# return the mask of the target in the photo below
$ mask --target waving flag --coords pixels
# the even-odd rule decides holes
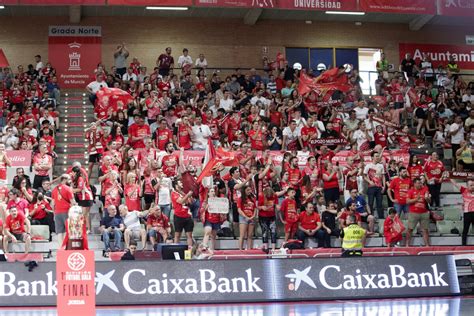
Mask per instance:
[[[306,73],[301,73],[299,79],[298,91],[300,95],[305,95],[311,91],[315,91],[319,95],[325,95],[329,92],[334,92],[332,91],[339,90],[345,92],[349,91],[353,87],[348,83],[346,74],[338,75],[338,68],[334,68],[325,72],[318,77],[314,78],[309,77]]]
[[[204,167],[202,171],[197,180],[198,184],[199,183],[203,182],[203,185],[209,185],[209,183],[204,183],[203,181],[205,177],[210,177],[217,171],[220,166],[238,166],[240,161],[235,157],[235,153],[233,152],[226,151],[221,148],[215,149],[211,139],[209,137],[204,163]]]
[[[110,113],[128,109],[127,108],[129,103],[133,102],[133,97],[127,92],[118,88],[101,88],[96,94],[97,98],[95,106],[95,112],[97,113],[99,118],[106,118]]]

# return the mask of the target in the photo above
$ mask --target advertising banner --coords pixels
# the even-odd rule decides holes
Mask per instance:
[[[130,305],[153,304],[214,303],[322,300],[369,298],[386,298],[455,295],[459,293],[459,284],[453,255],[443,256],[367,257],[351,258],[247,260],[163,261],[158,263],[149,261],[119,262],[97,262],[95,276],[97,300],[97,305]],[[40,263],[33,273],[27,273],[23,264],[3,263],[0,270],[0,306],[42,306],[55,304],[58,289],[54,276],[55,263]]]
[[[90,82],[95,80],[94,71],[101,59],[101,26],[66,26],[50,26],[49,31],[48,48],[49,60],[57,71],[58,75],[58,81],[61,88],[83,88]]]
[[[340,11],[358,11],[357,0],[278,0],[278,8],[283,9],[305,10]]]
[[[136,6],[192,6],[193,4],[193,0],[107,0],[107,4],[110,5],[115,5]]]
[[[384,150],[383,153],[383,157],[387,162],[391,159],[394,159],[397,163],[401,161],[405,167],[408,166],[409,160],[409,154],[407,150]],[[332,159],[332,163],[334,164],[338,163],[341,168],[347,166],[347,158],[354,155],[351,151],[343,150],[345,151],[339,151]],[[372,162],[372,157],[368,154],[360,158],[363,158],[365,163]]]
[[[239,8],[237,7],[246,8],[253,8],[251,7],[260,8],[275,8],[276,6],[277,0],[195,0],[195,6],[202,7],[230,7]]]
[[[25,174],[29,176],[32,182],[34,178],[34,174],[30,171],[30,167],[32,162],[32,151],[28,150],[6,150],[7,155],[11,162],[11,167],[7,168],[7,181],[10,185],[13,181],[14,176],[15,178],[17,168],[23,168]]]
[[[91,316],[95,315],[96,298],[94,281],[95,279],[95,269],[94,252],[87,250],[78,251],[60,250],[57,253],[56,271],[57,289],[57,302],[58,316],[67,316],[72,315]]]
[[[405,43],[399,43],[399,52],[400,60],[402,60],[406,53],[410,53],[418,64],[423,58],[423,54],[427,54],[431,59],[432,63],[435,68],[440,64],[446,66],[452,56],[462,70],[474,70],[474,50],[472,46],[464,45],[443,45],[427,44]]]
[[[435,0],[360,0],[360,8],[362,11],[369,12],[398,13],[415,14],[428,14],[435,15],[436,11]]]
[[[474,16],[474,0],[438,0],[438,15],[459,16],[465,16],[470,17]]]
[[[18,0],[18,4],[21,5],[105,5],[107,1],[103,0]]]

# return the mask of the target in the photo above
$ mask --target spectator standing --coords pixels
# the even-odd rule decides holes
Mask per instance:
[[[253,239],[255,224],[255,218],[257,214],[257,203],[250,186],[245,186],[241,188],[241,195],[237,203],[237,207],[239,215],[239,250],[243,250],[244,238],[248,239],[247,240],[247,250],[252,249],[253,247]]]
[[[367,196],[368,194],[368,202],[369,210],[374,211],[374,202],[376,203],[376,207],[377,213],[379,219],[383,219],[384,215],[382,203],[382,195],[385,188],[385,169],[382,163],[381,158],[382,160],[381,154],[373,152],[372,157],[372,161],[365,166],[364,171],[364,179],[368,185]]]
[[[430,214],[427,208],[427,204],[431,202],[431,196],[429,192],[427,187],[422,184],[421,179],[417,178],[413,181],[414,187],[408,191],[407,203],[409,204],[408,227],[406,235],[406,247],[410,247],[412,233],[418,224],[419,223],[421,228],[425,246],[429,246],[429,230]]]
[[[124,42],[118,46],[117,47],[114,53],[114,64],[116,72],[120,77],[121,78],[126,72],[127,68],[127,59],[129,56],[129,52],[126,47]]]
[[[430,159],[427,160],[423,168],[426,181],[431,196],[430,201],[431,205],[436,208],[440,208],[440,197],[441,187],[443,179],[443,176],[445,169],[443,162],[439,160],[439,156],[435,151],[431,155]]]
[[[52,157],[48,153],[48,149],[46,144],[44,144],[39,146],[39,152],[33,156],[33,168],[35,172],[35,175],[32,188],[36,190],[42,186],[42,182],[45,180],[50,181],[49,173],[53,166],[53,161]]]
[[[171,55],[172,51],[171,47],[167,47],[165,50],[165,53],[160,54],[156,62],[157,66],[159,69],[159,74],[162,76],[166,76],[170,74],[170,70],[173,69],[174,65],[174,59]]]
[[[173,184],[175,190],[171,194],[171,198],[174,211],[174,225],[175,231],[174,242],[179,243],[183,229],[185,231],[187,240],[187,245],[191,250],[193,243],[193,238],[192,236],[194,227],[194,223],[191,212],[188,205],[191,204],[191,200],[193,192],[191,191],[184,193],[183,191],[184,187],[181,180],[176,180]]]
[[[460,185],[452,179],[450,179],[451,183],[458,189],[459,189],[462,195],[463,199],[463,224],[462,241],[462,245],[465,246],[467,245],[467,238],[470,226],[474,226],[474,180],[467,180],[467,187]]]
[[[403,166],[399,168],[399,176],[397,176],[393,179],[390,182],[388,190],[388,196],[390,200],[394,203],[394,207],[399,217],[403,217],[401,216],[408,213],[408,209],[407,198],[408,192],[411,186],[411,180],[408,175],[408,170]]]
[[[35,55],[35,63],[36,61],[35,69],[37,72],[41,72],[44,67],[44,64],[43,64],[41,55],[37,54],[39,55]]]
[[[69,174],[63,174],[60,178],[60,184],[53,189],[52,194],[54,212],[55,230],[58,239],[59,247],[61,247],[63,242],[66,226],[65,228],[67,217],[68,219],[68,213],[71,206],[76,205],[72,188],[71,189],[72,182],[71,178]]]
[[[97,100],[96,93],[102,88],[108,87],[107,86],[107,84],[102,73],[98,73],[97,75],[96,73],[96,80],[91,82],[87,85],[86,90],[89,94],[89,99],[92,105],[95,105],[96,98]]]

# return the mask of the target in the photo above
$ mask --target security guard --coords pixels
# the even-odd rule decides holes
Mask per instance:
[[[341,232],[342,244],[342,257],[362,256],[362,249],[365,243],[366,234],[366,230],[360,227],[356,222],[356,217],[353,215],[348,216],[346,221],[348,226],[344,228]]]

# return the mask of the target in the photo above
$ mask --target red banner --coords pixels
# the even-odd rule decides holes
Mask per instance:
[[[428,14],[435,15],[436,11],[435,0],[360,0],[360,7],[362,11],[369,12],[399,13],[414,14]]]
[[[474,15],[474,0],[438,0],[438,15],[458,16],[462,16],[473,17]]]
[[[392,159],[393,159],[398,163],[400,160],[404,166],[408,166],[409,160],[409,154],[407,150],[384,150],[383,153],[383,157],[387,162]],[[347,165],[346,159],[350,156],[354,156],[353,152],[349,151],[339,151],[332,159],[333,164],[338,163],[340,164],[338,165],[343,167]],[[368,154],[363,156],[364,162],[368,163],[372,161],[372,157]]]
[[[105,0],[16,0],[17,4],[20,5],[62,5],[105,5]]]
[[[110,5],[115,5],[136,6],[192,6],[194,1],[190,0],[107,0],[107,4]]]
[[[260,8],[277,8],[277,0],[195,0],[195,6],[202,7],[234,7],[249,8],[253,7]]]
[[[57,255],[56,271],[57,287],[57,306],[58,316],[67,316],[74,315],[89,316],[96,315],[95,311],[96,297],[94,279],[95,281],[95,272],[94,251],[74,251],[58,250]]]
[[[61,88],[83,88],[90,82],[95,80],[94,71],[101,60],[101,27],[97,26],[49,26],[49,60],[58,73],[58,81]]]
[[[359,11],[358,9],[357,0],[278,0],[278,8],[283,9],[306,10],[339,11]]]
[[[474,70],[474,51],[473,46],[461,45],[445,45],[423,44],[401,43],[399,45],[399,51],[400,61],[404,58],[406,53],[410,53],[418,64],[423,58],[423,54],[427,54],[431,59],[434,68],[438,67],[438,65],[446,65],[451,57],[456,61],[461,70]]]

